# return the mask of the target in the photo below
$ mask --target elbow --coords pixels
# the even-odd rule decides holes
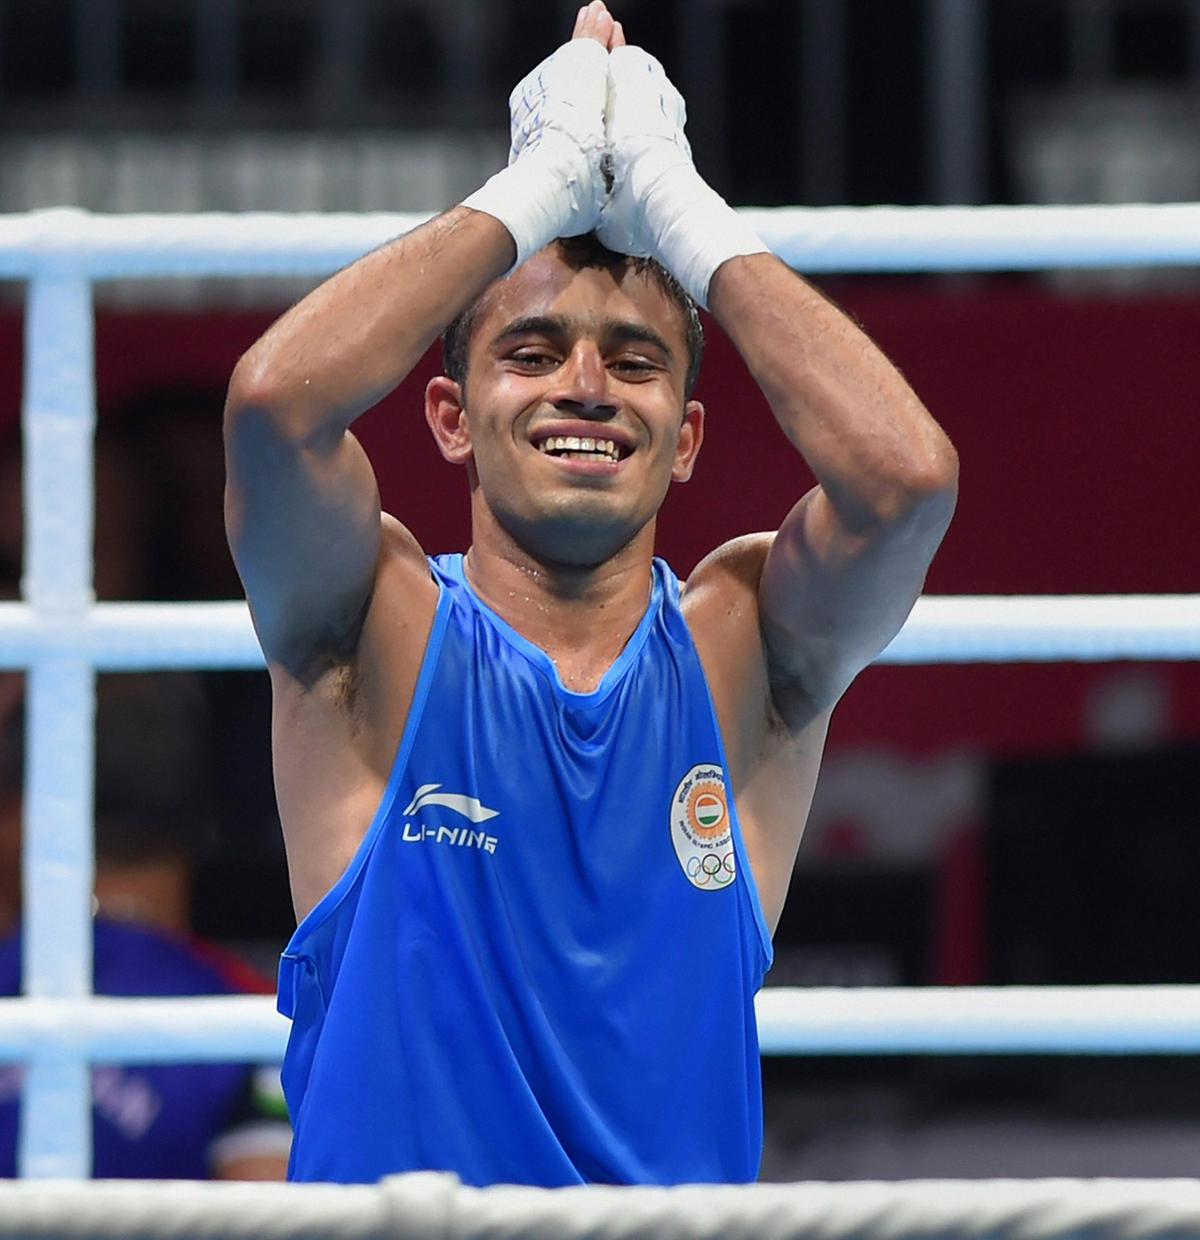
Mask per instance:
[[[958,455],[947,439],[944,451],[939,453],[936,463],[923,472],[914,491],[909,528],[918,532],[924,538],[932,537],[939,543],[950,524],[957,504],[959,469]]]
[[[223,434],[227,464],[230,470],[245,478],[261,475],[264,468],[293,456],[303,445],[303,436],[298,434],[282,392],[269,374],[253,358],[252,354],[247,354],[239,361],[230,379],[223,415]]]
[[[898,442],[895,460],[895,475],[901,491],[910,497],[910,502],[918,506],[931,502],[945,502],[945,497],[956,495],[959,475],[959,458],[954,446],[941,426],[926,412],[924,417],[911,426],[907,434]]]
[[[242,421],[249,415],[267,416],[284,406],[279,384],[273,375],[270,367],[257,356],[253,349],[240,358],[231,376],[227,391],[224,416],[227,435],[234,423]]]
[[[939,433],[938,439],[922,452],[898,463],[887,486],[882,489],[875,506],[875,518],[882,527],[927,530],[936,526],[943,530],[948,526],[957,502],[959,471],[959,457],[949,439]]]
[[[236,364],[228,386],[223,418],[224,433],[227,444],[247,440],[257,441],[264,435],[282,445],[311,446],[323,428],[321,422],[297,395],[295,388],[284,374],[256,349],[250,349]]]
[[[940,434],[937,440],[917,465],[907,482],[908,489],[918,504],[929,502],[942,503],[949,501],[952,505],[957,496],[959,473],[959,461],[958,454],[945,434]]]

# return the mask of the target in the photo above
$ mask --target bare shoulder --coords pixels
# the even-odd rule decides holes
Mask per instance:
[[[703,559],[689,577],[683,591],[683,609],[714,692],[718,692],[718,685],[738,685],[743,695],[748,691],[761,694],[763,710],[768,708],[774,690],[762,622],[760,603],[762,575],[777,535],[772,531],[748,534],[726,542]]]
[[[744,594],[756,597],[759,579],[768,554],[776,536],[774,531],[747,534],[728,541],[709,553],[695,568],[687,580],[684,593],[690,607],[699,603],[715,603],[719,597]]]
[[[711,647],[711,657],[716,663],[735,662],[762,654],[758,606],[759,584],[764,566],[775,536],[772,531],[745,535],[724,543],[703,559],[688,577],[682,592],[682,605],[694,637],[700,648]],[[726,645],[732,640],[738,644],[735,650]]]
[[[381,531],[385,544],[385,550],[390,554],[395,554],[405,559],[418,561],[424,564],[426,560],[424,551],[416,537],[403,523],[386,511],[380,513]]]
[[[402,583],[407,591],[416,591],[411,602],[419,607],[422,594],[436,605],[437,588],[432,576],[426,554],[416,537],[404,524],[387,512],[381,512],[381,542],[380,557],[376,572],[375,591],[392,586],[394,577]]]
[[[775,534],[757,533],[739,537],[718,547],[696,566],[683,588],[682,608],[697,648],[716,707],[736,785],[739,773],[746,773],[761,743],[761,733],[769,724],[771,694],[758,605],[759,580]]]
[[[710,685],[732,759],[744,750],[744,769],[762,753],[769,739],[775,749],[791,740],[802,740],[812,724],[828,715],[772,657],[764,627],[761,602],[763,574],[777,537],[773,531],[745,535],[723,544],[703,560],[690,575],[683,593],[683,608]]]

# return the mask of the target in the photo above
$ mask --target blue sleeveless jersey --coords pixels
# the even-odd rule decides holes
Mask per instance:
[[[771,949],[725,776],[723,747],[703,671],[679,606],[679,584],[664,563],[655,560],[652,598],[641,624],[596,691],[582,694],[565,689],[549,656],[520,635],[474,594],[458,554],[432,560],[441,596],[409,717],[383,800],[356,855],[336,885],[299,926],[281,961],[279,1005],[293,1023],[282,1079],[295,1130],[290,1177],[295,1180],[373,1181],[388,1173],[424,1169],[455,1171],[466,1184],[524,1184],[738,1182],[756,1178],[762,1143],[760,1067],[753,998],[771,961]]]

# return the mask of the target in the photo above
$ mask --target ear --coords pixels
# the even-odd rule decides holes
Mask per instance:
[[[672,482],[687,482],[690,478],[704,438],[705,409],[701,402],[695,400],[686,402],[683,419],[672,468]]]
[[[443,457],[452,464],[465,464],[472,456],[470,429],[466,414],[462,385],[446,376],[437,376],[429,381],[425,393],[425,417]]]

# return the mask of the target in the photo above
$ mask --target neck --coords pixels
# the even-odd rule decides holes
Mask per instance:
[[[596,565],[566,564],[537,557],[508,537],[481,536],[479,528],[465,561],[466,575],[477,594],[512,627],[552,657],[566,686],[580,693],[594,690],[640,623],[650,597],[652,576],[653,522],[614,556]]]

